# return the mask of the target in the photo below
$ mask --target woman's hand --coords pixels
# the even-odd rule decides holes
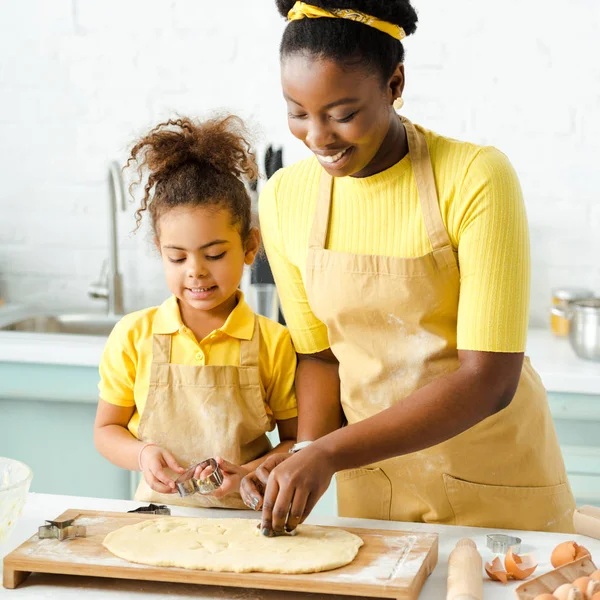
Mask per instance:
[[[176,493],[176,487],[175,480],[164,470],[167,468],[178,474],[185,472],[185,469],[178,464],[174,456],[167,450],[153,444],[142,448],[142,453],[139,459],[145,481],[151,489],[159,493]]]
[[[284,462],[275,466],[269,475],[263,500],[262,533],[268,535],[273,531],[279,533],[293,530],[306,519],[319,499],[327,490],[335,471],[326,455],[314,444],[292,455]]]
[[[265,490],[269,476],[275,467],[291,456],[289,453],[277,453],[269,456],[253,471],[246,475],[242,480],[240,487],[240,492],[242,499],[246,505],[254,510],[258,510],[262,508]]]
[[[222,498],[232,492],[236,492],[240,491],[240,485],[243,478],[248,475],[249,471],[243,467],[234,464],[227,461],[218,455],[215,459],[223,475],[223,482],[215,491],[208,495],[218,498]],[[212,466],[207,466],[203,469],[199,468],[194,475],[198,480],[206,479],[212,474],[213,470]]]

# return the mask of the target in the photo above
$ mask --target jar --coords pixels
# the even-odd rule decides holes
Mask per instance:
[[[552,305],[567,310],[572,302],[593,298],[594,294],[591,290],[584,288],[566,288],[555,288],[552,292]],[[563,337],[569,335],[569,319],[551,312],[551,330],[556,336]]]

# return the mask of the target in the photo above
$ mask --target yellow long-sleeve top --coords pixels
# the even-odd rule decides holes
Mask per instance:
[[[528,225],[519,181],[506,156],[493,147],[483,147],[451,139],[418,127],[425,134],[432,161],[442,218],[453,246],[457,250],[460,273],[460,295],[457,322],[458,349],[501,352],[521,352],[525,349],[529,303],[530,265]],[[329,347],[327,328],[312,312],[304,287],[308,240],[316,205],[318,186],[322,169],[315,157],[311,157],[280,170],[267,182],[261,194],[259,208],[261,231],[268,258],[273,271],[285,316],[296,350],[300,353],[314,353]],[[335,179],[327,249],[341,252],[409,258],[422,256],[432,251],[424,223],[409,155],[381,173],[365,178],[344,177]]]

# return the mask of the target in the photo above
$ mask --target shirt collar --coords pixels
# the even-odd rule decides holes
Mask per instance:
[[[181,317],[178,302],[176,296],[171,296],[159,306],[155,314],[152,330],[154,334],[172,334],[178,331],[184,326]]]
[[[231,337],[244,340],[249,340],[253,338],[255,319],[255,315],[245,300],[244,295],[239,289],[236,293],[237,300],[237,304],[230,314],[225,322],[219,330]],[[182,321],[177,298],[172,296],[159,306],[155,315],[153,323],[153,334],[173,334],[183,329],[184,325]]]
[[[220,329],[222,332],[232,337],[243,340],[249,340],[253,337],[255,321],[255,315],[245,300],[243,292],[239,290],[236,292],[237,298],[237,304],[223,325]]]

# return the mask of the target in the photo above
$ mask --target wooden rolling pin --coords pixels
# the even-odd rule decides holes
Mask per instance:
[[[456,545],[455,549],[450,553],[448,561],[447,600],[483,600],[483,592],[482,559],[477,549],[476,544],[470,539],[466,538],[459,541]]]

